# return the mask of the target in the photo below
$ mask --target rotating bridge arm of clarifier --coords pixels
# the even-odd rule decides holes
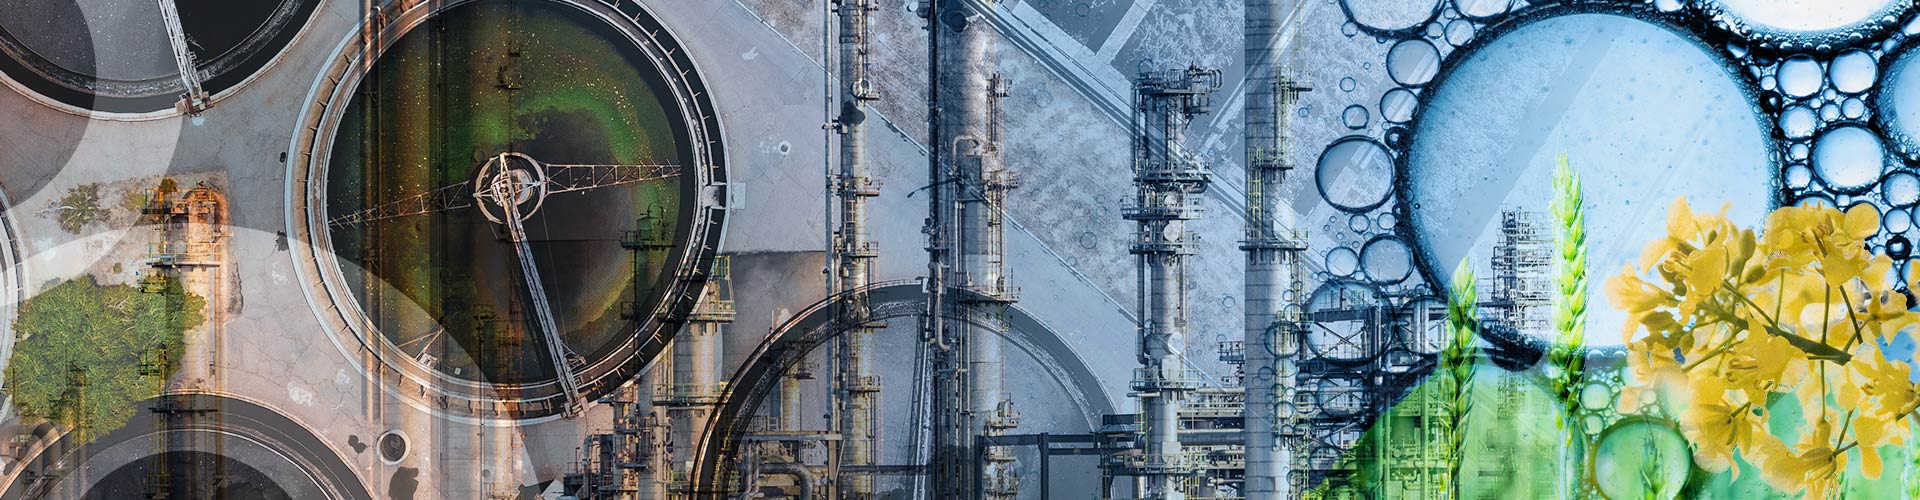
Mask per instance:
[[[410,196],[338,217],[333,218],[328,221],[329,228],[334,228],[359,225],[377,221],[470,207],[473,201],[471,182],[462,182],[457,184],[442,187],[428,192]]]
[[[570,416],[578,414],[583,404],[573,355],[561,337],[562,333],[541,279],[523,221],[541,208],[549,195],[665,179],[680,175],[682,167],[672,164],[546,164],[517,151],[498,154],[480,167],[474,180],[446,186],[329,220],[329,227],[354,226],[376,221],[475,207],[489,220],[505,226],[520,268],[528,300],[534,313],[537,328],[565,397],[565,413]]]
[[[506,203],[502,206],[506,210],[505,224],[509,230],[509,236],[514,246],[525,282],[526,292],[532,304],[540,331],[558,380],[566,396],[565,411],[567,415],[573,415],[580,409],[581,397],[576,373],[568,355],[570,351],[560,337],[560,331],[535,263],[517,204]]]
[[[163,26],[168,36],[172,55],[179,74],[182,86],[182,96],[186,103],[189,112],[196,115],[209,106],[208,97],[202,85],[202,78],[197,68],[174,0],[157,0]]]
[[[553,194],[588,190],[604,187],[637,183],[670,178],[680,175],[682,168],[676,164],[642,164],[620,165],[576,164],[542,164],[546,179],[546,194]]]
[[[621,165],[579,164],[542,164],[542,169],[547,173],[545,194],[586,191],[593,189],[665,179],[679,176],[683,168],[676,164],[643,164]],[[474,189],[471,182],[462,182],[330,219],[327,226],[335,228],[359,225],[379,221],[472,207]]]

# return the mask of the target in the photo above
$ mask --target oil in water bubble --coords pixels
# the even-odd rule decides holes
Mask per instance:
[[[1878,75],[1877,65],[1873,57],[1865,51],[1855,49],[1844,52],[1837,56],[1829,63],[1828,76],[1835,89],[1842,93],[1855,94],[1865,91],[1872,87]]]
[[[1877,135],[1863,127],[1855,125],[1847,125],[1834,128],[1821,135],[1815,142],[1813,150],[1813,168],[1823,182],[1833,189],[1846,191],[1861,190],[1880,178],[1886,160],[1884,144]]]
[[[1798,98],[1804,98],[1815,94],[1820,91],[1823,81],[1823,72],[1818,61],[1809,56],[1803,54],[1793,56],[1782,62],[1776,74],[1781,91],[1787,95]]]

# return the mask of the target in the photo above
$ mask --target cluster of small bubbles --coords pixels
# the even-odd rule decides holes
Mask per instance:
[[[1716,30],[1730,36],[1699,36],[1709,40],[1724,38],[1721,53],[1759,90],[1753,97],[1774,129],[1784,199],[1796,204],[1847,205],[1870,202],[1888,213],[1887,234],[1897,238],[1916,230],[1911,207],[1920,205],[1920,180],[1893,153],[1905,153],[1920,165],[1920,142],[1884,131],[1899,119],[1880,89],[1896,85],[1901,65],[1882,65],[1902,48],[1908,35],[1920,35],[1920,17],[1901,25],[1911,0],[1853,0],[1831,5],[1819,2],[1817,15],[1781,17],[1779,9],[1755,10],[1761,0],[1604,0],[1576,3],[1578,13],[1592,11],[1628,14],[1684,31]],[[1366,36],[1386,49],[1378,79],[1389,85],[1376,102],[1347,103],[1337,115],[1341,126],[1354,133],[1326,143],[1315,166],[1315,179],[1322,198],[1346,219],[1328,219],[1323,234],[1341,245],[1324,254],[1330,276],[1387,286],[1395,281],[1397,255],[1406,254],[1405,267],[1412,269],[1411,249],[1394,208],[1395,161],[1412,144],[1410,125],[1426,92],[1438,82],[1441,67],[1460,49],[1481,41],[1489,27],[1567,3],[1508,0],[1326,0],[1346,14],[1338,29],[1350,39]],[[1345,94],[1360,95],[1358,75],[1339,79],[1337,88]],[[1920,78],[1915,78],[1912,100],[1920,104]],[[1914,105],[1913,121],[1920,124],[1920,105]],[[1409,199],[1408,208],[1421,210],[1419,202]],[[1372,60],[1361,67],[1373,72]]]

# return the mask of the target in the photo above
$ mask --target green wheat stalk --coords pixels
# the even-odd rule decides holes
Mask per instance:
[[[1664,476],[1660,468],[1661,462],[1659,451],[1653,444],[1650,434],[1643,436],[1642,451],[1644,455],[1640,464],[1640,474],[1646,489],[1642,495],[1644,500],[1663,500],[1658,497],[1664,489]]]
[[[1475,277],[1467,261],[1463,260],[1455,270],[1448,308],[1448,322],[1452,335],[1448,344],[1441,354],[1441,367],[1450,392],[1450,418],[1448,436],[1446,488],[1451,498],[1460,499],[1460,471],[1463,462],[1467,432],[1467,417],[1473,405],[1471,395],[1474,383],[1475,358],[1478,347],[1476,343],[1479,326]]]
[[[1908,461],[1903,478],[1906,498],[1920,498],[1920,420],[1912,420],[1909,425],[1913,427],[1915,435],[1906,440],[1906,449]]]
[[[1579,382],[1583,375],[1585,323],[1587,308],[1587,256],[1583,191],[1578,175],[1574,173],[1566,156],[1562,155],[1553,179],[1557,194],[1551,209],[1557,229],[1557,248],[1558,293],[1554,313],[1558,339],[1549,352],[1550,361],[1558,371],[1551,379],[1551,385],[1563,404],[1564,413],[1555,419],[1561,429],[1571,429],[1578,407]],[[1575,433],[1569,432],[1565,435],[1569,444]]]
[[[1555,415],[1556,426],[1563,431],[1563,447],[1568,448],[1579,433],[1575,428],[1575,420],[1578,416],[1580,384],[1583,376],[1585,324],[1587,308],[1587,255],[1583,191],[1579,176],[1572,170],[1567,156],[1561,155],[1553,179],[1555,198],[1550,208],[1556,230],[1556,246],[1557,294],[1553,311],[1557,339],[1548,351],[1549,361],[1555,370],[1549,378],[1550,386],[1562,404],[1561,411]],[[1561,465],[1563,479],[1570,479],[1574,461],[1564,459]]]

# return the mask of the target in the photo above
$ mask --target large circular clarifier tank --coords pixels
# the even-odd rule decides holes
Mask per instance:
[[[1550,18],[1512,28],[1457,61],[1427,97],[1416,125],[1400,188],[1423,273],[1442,286],[1462,259],[1470,260],[1480,276],[1491,276],[1496,246],[1503,238],[1502,211],[1520,211],[1541,240],[1551,243],[1554,231],[1547,215],[1555,190],[1551,180],[1561,154],[1567,157],[1584,182],[1588,253],[1589,344],[1618,345],[1625,315],[1604,298],[1605,283],[1637,261],[1645,244],[1665,236],[1668,210],[1682,197],[1697,211],[1716,212],[1725,207],[1735,223],[1754,228],[1773,204],[1766,178],[1773,171],[1768,140],[1754,107],[1721,62],[1708,55],[1701,44],[1640,20],[1607,15],[1588,14]],[[1536,267],[1520,274],[1521,284],[1552,292],[1552,267]],[[1551,257],[1551,245],[1533,249],[1539,258]],[[1536,305],[1540,320],[1549,317],[1551,305]]]
[[[177,394],[139,402],[132,418],[124,426],[88,441],[77,439],[75,434],[48,434],[23,454],[14,481],[0,490],[0,500],[51,498],[81,498],[103,500],[127,500],[161,498],[242,498],[266,500],[320,498],[346,500],[372,500],[375,496],[342,455],[307,426],[278,411],[247,400],[204,394]]]
[[[305,237],[316,245],[315,265],[351,339],[337,342],[375,341],[384,354],[377,362],[398,371],[396,394],[426,393],[422,403],[453,416],[531,419],[561,413],[568,399],[566,379],[576,382],[581,404],[612,391],[659,353],[691,309],[712,260],[721,216],[714,185],[724,178],[716,121],[684,53],[645,12],[619,12],[595,3],[479,0],[399,13],[384,48],[357,79],[344,81],[326,109],[333,134],[314,138],[305,172],[315,184],[305,188],[325,202],[303,209]],[[512,224],[503,199],[522,217]]]
[[[240,2],[216,0],[173,0],[169,2],[94,0],[0,0],[0,11],[33,14],[0,16],[0,71],[11,84],[67,109],[138,115],[169,112],[179,102],[184,88],[162,12],[167,5],[176,8],[185,43],[206,94],[215,97],[235,88],[272,63],[306,25],[322,0],[265,0]]]

